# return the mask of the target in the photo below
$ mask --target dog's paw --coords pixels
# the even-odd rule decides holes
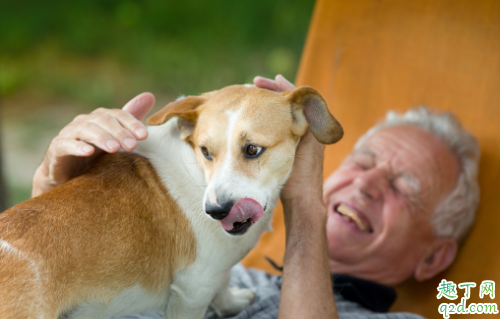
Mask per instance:
[[[228,290],[219,293],[213,301],[212,306],[215,311],[220,317],[224,317],[238,314],[247,307],[252,304],[255,297],[255,293],[251,290],[247,289],[233,288],[229,288]]]
[[[230,290],[234,298],[234,302],[233,307],[237,309],[236,311],[230,314],[236,314],[240,312],[247,307],[252,304],[253,300],[254,300],[256,295],[253,291],[249,289],[231,288],[230,289]]]

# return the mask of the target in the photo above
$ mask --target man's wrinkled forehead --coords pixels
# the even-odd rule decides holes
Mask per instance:
[[[459,165],[456,156],[448,149],[444,143],[431,133],[419,127],[409,125],[405,125],[386,128],[377,132],[365,140],[359,147],[365,147],[373,151],[378,159],[390,162],[394,170],[398,172],[405,172],[417,179],[418,179],[422,192],[425,188],[430,192],[435,192],[441,194],[446,194],[452,190],[456,184],[459,172]]]
[[[419,128],[407,126],[396,126],[379,130],[369,137],[355,149],[371,156],[379,162],[386,162],[395,170],[399,171],[403,170],[413,175],[417,174],[410,172],[419,171],[426,171],[432,168],[433,164],[433,153],[429,148],[431,142],[427,132]]]
[[[392,179],[401,177],[400,178],[404,179],[414,196],[419,192],[420,188],[420,184],[418,176],[415,176],[413,173],[406,170],[395,166],[394,168],[390,160],[386,162],[387,166],[386,168],[387,170],[388,178]],[[354,160],[361,161],[370,168],[380,164],[380,160],[377,156],[377,152],[369,147],[363,145],[359,145],[350,153],[349,157]]]
[[[416,165],[420,167],[421,164],[432,162],[435,154],[436,144],[434,140],[434,136],[420,128],[409,126],[395,126],[382,129],[365,139],[362,144],[357,145],[357,149],[362,149],[366,152],[371,153],[379,160],[389,161],[394,165],[411,168]]]

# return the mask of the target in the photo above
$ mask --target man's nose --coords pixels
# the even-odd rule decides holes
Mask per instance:
[[[356,177],[355,181],[355,185],[359,188],[360,192],[369,198],[374,200],[378,200],[383,194],[385,190],[388,186],[388,182],[387,173],[384,168],[376,167],[377,168],[372,168],[362,172],[361,174]]]

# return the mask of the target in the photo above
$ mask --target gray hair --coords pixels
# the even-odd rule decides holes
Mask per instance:
[[[441,203],[437,205],[431,221],[435,236],[453,238],[459,242],[463,240],[473,223],[479,200],[479,186],[477,181],[478,165],[480,154],[479,146],[475,137],[463,128],[457,117],[450,112],[436,113],[425,107],[421,106],[409,110],[405,113],[401,114],[391,111],[387,113],[385,121],[373,127],[358,140],[355,147],[359,147],[366,139],[378,131],[385,128],[403,125],[411,125],[419,127],[433,134],[449,148],[459,161],[460,167],[460,172],[456,186]]]

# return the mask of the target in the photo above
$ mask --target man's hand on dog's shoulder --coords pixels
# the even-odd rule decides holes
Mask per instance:
[[[150,93],[142,93],[131,100],[121,109],[98,109],[89,114],[77,116],[74,120],[65,127],[61,131],[52,141],[42,163],[36,170],[33,181],[32,198],[39,195],[62,184],[72,178],[79,175],[89,167],[98,158],[106,152],[111,153],[117,152],[121,148],[130,151],[136,148],[138,140],[143,140],[147,138],[148,133],[144,125],[140,122],[151,110],[155,102],[154,96]]]

